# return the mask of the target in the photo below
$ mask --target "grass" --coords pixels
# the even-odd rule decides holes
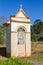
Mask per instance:
[[[32,55],[31,59],[43,61],[43,42],[36,42],[32,43]]]
[[[41,55],[37,58],[41,61],[43,61],[43,55]]]
[[[35,61],[43,61],[43,54],[41,54],[36,56],[32,56],[28,59],[30,60]]]
[[[6,60],[2,62],[3,61],[0,61],[0,65],[32,65],[32,63],[24,61],[19,59],[19,60],[16,58],[12,59],[14,58],[9,58],[11,59]]]

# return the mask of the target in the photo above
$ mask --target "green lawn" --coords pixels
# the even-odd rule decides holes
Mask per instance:
[[[16,57],[15,59],[11,58],[9,59],[4,61],[0,61],[0,65],[32,65],[32,63],[25,61],[24,61],[20,59],[18,60]]]

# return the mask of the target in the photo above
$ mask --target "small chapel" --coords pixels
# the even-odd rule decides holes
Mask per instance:
[[[6,26],[6,52],[7,56],[14,57],[26,57],[31,56],[31,24],[30,19],[25,13],[21,6],[20,7],[20,8],[16,14],[11,16],[10,17],[10,21],[9,21],[5,23],[4,22],[4,26]]]

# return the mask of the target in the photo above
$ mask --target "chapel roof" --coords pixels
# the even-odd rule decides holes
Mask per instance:
[[[21,4],[20,8],[16,14],[11,16],[12,17],[20,19],[19,18],[25,19],[29,19],[29,20],[31,19],[27,16],[22,7],[22,6]],[[9,21],[4,23],[3,25],[5,25],[5,26],[10,24],[10,19]],[[31,22],[26,22],[29,23]]]
[[[20,13],[24,15],[24,18],[25,16],[28,20],[29,19],[31,18],[27,16],[22,7],[22,5],[20,5],[20,8],[16,14],[11,16],[11,17],[15,17],[18,16],[18,18]],[[22,17],[21,15],[20,17]]]

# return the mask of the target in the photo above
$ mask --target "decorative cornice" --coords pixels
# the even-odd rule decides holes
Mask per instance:
[[[30,22],[25,22],[14,20],[9,20],[12,22],[19,23],[23,23],[26,24],[24,23],[31,24]]]
[[[13,18],[29,19],[24,17],[16,17],[15,15],[14,16],[9,16]],[[30,18],[29,18],[30,19]]]

